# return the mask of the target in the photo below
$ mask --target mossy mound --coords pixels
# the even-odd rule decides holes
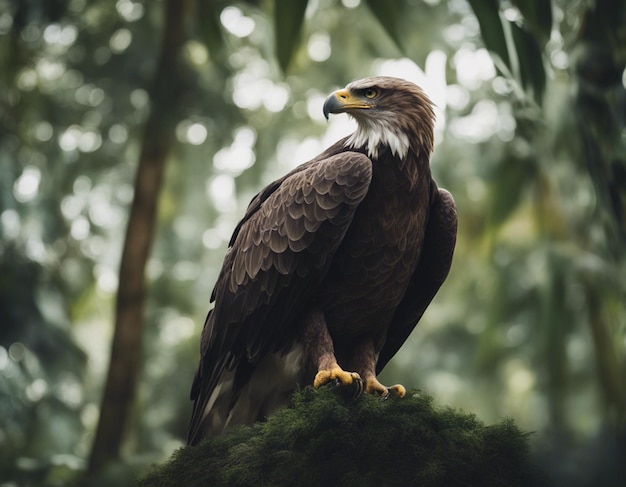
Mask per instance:
[[[291,407],[282,409],[265,422],[249,427],[240,427],[225,435],[209,439],[196,446],[179,449],[167,463],[156,468],[138,484],[145,487],[255,486],[456,486],[520,486],[529,484],[531,475],[529,456],[528,435],[522,432],[509,420],[487,427],[473,415],[434,406],[432,398],[414,390],[404,398],[391,398],[385,401],[366,395],[348,402],[331,388],[316,390],[308,388],[295,393]]]

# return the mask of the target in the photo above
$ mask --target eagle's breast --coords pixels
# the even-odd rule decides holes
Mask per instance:
[[[343,337],[349,339],[368,334],[383,334],[392,317],[393,311],[402,299],[419,258],[429,207],[429,190],[430,172],[423,174],[421,165],[426,167],[417,157],[407,161],[401,161],[395,157],[390,156],[382,160],[373,160],[374,172],[368,193],[356,212],[352,223],[333,261],[330,271],[320,289],[320,299],[331,334],[336,338]]]

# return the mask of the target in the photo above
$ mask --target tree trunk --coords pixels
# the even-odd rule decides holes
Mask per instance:
[[[180,91],[178,80],[178,56],[184,37],[183,19],[185,2],[167,0],[164,6],[164,37],[152,87],[150,92],[151,106],[145,129],[135,182],[134,195],[126,233],[119,274],[119,284],[116,306],[116,317],[109,367],[96,435],[93,443],[88,472],[92,475],[118,456],[135,395],[141,362],[141,347],[144,316],[143,312],[145,297],[145,269],[153,238],[157,212],[157,203],[161,188],[165,164],[171,147],[174,121],[172,117]]]

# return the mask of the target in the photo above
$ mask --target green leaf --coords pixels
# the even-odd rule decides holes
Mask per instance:
[[[552,2],[549,0],[513,0],[513,4],[520,10],[530,30],[536,38],[542,48],[550,38],[551,34],[553,21],[552,10]]]
[[[499,12],[499,4],[498,0],[468,0],[478,20],[483,41],[487,49],[498,56],[510,71],[513,71],[508,51],[506,39]]]
[[[545,89],[546,75],[542,57],[542,49],[537,40],[529,31],[512,22],[506,22],[505,26],[500,16],[498,0],[468,0],[479,22],[482,37],[487,49],[500,58],[509,71],[506,75],[517,78],[526,91],[532,93],[535,99],[540,103]],[[543,35],[549,35],[552,24],[552,20],[550,2],[535,2],[518,0],[517,4],[524,4],[522,13],[526,12],[528,16],[527,20],[531,28],[534,22],[539,24]],[[504,26],[509,34],[508,43]],[[515,59],[511,59],[509,52],[513,55]],[[531,6],[531,3],[543,4]]]
[[[365,0],[372,13],[400,50],[402,52],[404,52],[403,40],[401,35],[399,27],[402,16],[401,6],[405,3],[400,0],[383,1],[379,0]]]
[[[492,228],[497,229],[502,226],[509,217],[519,206],[524,190],[532,179],[532,166],[530,160],[522,158],[510,157],[503,160],[494,173],[489,196],[489,205],[490,213],[489,218]]]
[[[275,40],[276,44],[276,53],[279,64],[283,72],[286,72],[292,59],[294,53],[298,46],[303,22],[308,0],[275,0],[274,9]]]
[[[532,93],[537,102],[541,103],[546,83],[546,75],[542,55],[542,51],[534,36],[532,36],[528,31],[513,23],[511,25],[514,43],[517,54],[522,85],[526,91]]]

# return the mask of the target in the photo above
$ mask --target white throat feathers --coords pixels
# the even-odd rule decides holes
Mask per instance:
[[[400,129],[399,124],[393,119],[393,115],[386,113],[381,113],[379,118],[372,118],[368,116],[360,116],[355,113],[349,114],[356,119],[358,126],[357,130],[350,136],[346,142],[346,147],[357,148],[365,147],[368,155],[371,159],[376,159],[381,145],[388,146],[392,154],[403,160],[406,158],[410,146],[410,142],[406,133]]]

